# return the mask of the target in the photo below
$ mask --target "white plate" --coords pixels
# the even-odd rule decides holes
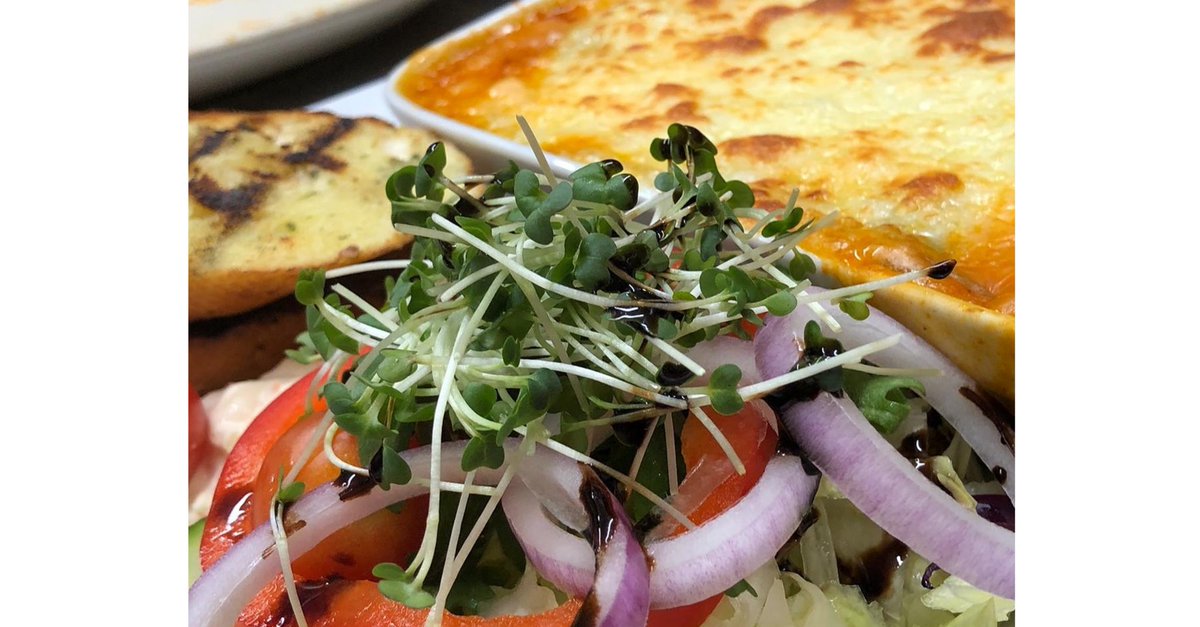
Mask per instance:
[[[380,30],[428,0],[189,0],[189,99],[204,97],[312,59],[354,40]]]
[[[401,95],[393,86],[406,69],[409,61],[405,60],[390,73],[385,84],[385,98],[401,124],[425,128],[452,142],[470,156],[477,171],[491,171],[503,168],[510,158],[523,167],[539,169],[527,143],[505,139],[422,108]],[[494,11],[457,30],[429,44],[428,47],[440,47],[448,42],[460,39],[489,26],[526,6],[544,0],[523,0]],[[558,176],[566,176],[581,166],[576,162],[547,153],[547,158],[552,169]]]

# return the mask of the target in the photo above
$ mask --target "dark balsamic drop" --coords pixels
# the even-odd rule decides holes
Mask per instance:
[[[929,277],[936,280],[942,280],[950,276],[956,265],[956,260],[951,259],[940,262],[931,267],[928,272]]]
[[[368,476],[374,483],[382,483],[383,469],[383,449],[382,445],[372,458],[368,466]]]
[[[982,517],[991,522],[1011,531],[1015,531],[1015,510],[1010,499],[1004,494],[975,495],[976,503],[976,512]]]
[[[921,585],[926,589],[933,589],[934,587],[931,582],[931,578],[935,571],[940,570],[940,567],[934,563],[930,563],[923,573],[921,580]]]
[[[810,507],[807,513],[803,516],[799,526],[793,537],[793,538],[798,539],[802,537],[806,531],[810,528],[819,520],[820,516],[819,510]]]
[[[599,162],[606,178],[610,178],[624,170],[623,165],[619,160],[608,158],[610,159],[605,159]]]
[[[656,376],[656,382],[663,386],[674,387],[683,385],[693,378],[693,373],[685,367],[675,362],[668,361],[661,366]]]
[[[349,471],[343,470],[335,480],[335,484],[342,489],[339,491],[338,496],[341,501],[346,501],[365,494],[369,492],[377,483],[369,477],[365,477]]]
[[[688,399],[686,395],[681,392],[676,388],[671,387],[660,389],[659,394],[687,403]]]
[[[865,599],[869,603],[878,599],[887,593],[894,572],[902,563],[908,553],[908,548],[901,542],[889,536],[886,540],[852,560],[838,559],[839,579],[845,585],[855,585],[859,587]]]
[[[297,581],[296,588],[301,607],[307,620],[311,621],[323,617],[329,613],[332,600],[337,596],[340,591],[348,585],[347,581],[335,576],[321,580],[313,581]],[[282,591],[271,617],[278,618],[278,622],[271,623],[271,625],[283,625],[294,624],[295,615],[286,591]]]
[[[580,498],[588,517],[588,526],[586,537],[593,548],[598,552],[604,549],[612,538],[616,524],[616,519],[607,495],[607,489],[594,472],[589,469],[584,469],[580,490]]]
[[[978,407],[981,411],[993,424],[999,432],[1003,443],[1011,450],[1015,451],[1015,416],[1004,408],[990,396],[968,387],[959,387],[959,393]]]
[[[618,442],[626,446],[635,447],[639,446],[642,441],[645,437],[651,422],[647,420],[638,420],[631,422],[613,423],[611,427]]]

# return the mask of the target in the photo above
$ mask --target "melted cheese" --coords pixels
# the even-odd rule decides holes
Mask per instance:
[[[762,207],[779,207],[796,187],[803,207],[814,217],[837,211],[837,219],[803,243],[834,279],[848,283],[878,278],[952,258],[959,262],[952,279],[889,290],[872,301],[920,332],[994,392],[1012,398],[1014,314],[1014,26],[1012,2],[977,0],[946,4],[930,1],[817,0],[813,2],[644,0],[632,2],[540,2],[476,34],[418,53],[396,86],[403,95],[424,108],[521,142],[514,117],[526,115],[546,150],[581,163],[615,156],[646,185],[662,167],[648,156],[648,145],[674,121],[695,125],[716,142],[723,174],[750,182]]]

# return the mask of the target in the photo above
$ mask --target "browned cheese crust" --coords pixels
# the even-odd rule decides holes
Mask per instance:
[[[615,156],[647,185],[662,167],[648,156],[648,145],[674,121],[697,126],[716,142],[723,174],[749,182],[765,208],[781,207],[794,187],[810,217],[837,214],[829,224],[801,243],[841,283],[864,282],[953,258],[959,263],[951,279],[882,290],[871,301],[923,335],[992,392],[1010,401],[1014,395],[1015,281],[1014,204],[1014,8],[1011,0],[824,0],[793,2],[774,0],[639,0],[630,2],[543,1],[477,35],[419,52],[395,88],[425,108],[519,141],[514,115],[525,114],[546,150],[580,162]]]

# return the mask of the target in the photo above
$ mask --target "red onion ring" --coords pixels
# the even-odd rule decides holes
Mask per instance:
[[[647,624],[650,607],[650,576],[646,554],[635,536],[632,525],[622,505],[602,483],[591,469],[585,468],[583,474],[584,480],[580,488],[580,497],[592,520],[589,525],[588,536],[595,552],[595,576],[592,586],[574,623],[575,626],[620,627]]]
[[[1002,469],[1002,487],[1015,504],[1015,462],[1013,450],[1006,446],[999,430],[977,405],[959,391],[964,388],[977,389],[974,382],[939,352],[894,319],[871,306],[867,320],[856,321],[835,307],[828,307],[829,312],[842,326],[842,332],[830,335],[849,347],[859,346],[897,334],[903,335],[900,342],[894,346],[871,355],[869,359],[878,366],[898,368],[928,368],[941,370],[942,376],[922,378],[928,402],[949,422],[988,467]],[[795,365],[799,356],[799,342],[806,322],[818,319],[808,307],[801,306],[783,318],[767,317],[765,327],[759,331],[754,340],[758,369],[765,380],[785,373]],[[806,290],[815,295],[823,292],[822,288],[811,287]]]
[[[882,437],[848,398],[839,399],[823,392],[812,401],[798,402],[785,409],[781,419],[813,462],[853,504],[888,533],[945,570],[981,589],[1008,599],[1015,599],[1015,538],[1012,532],[990,522],[963,507],[921,474]]]
[[[684,534],[648,544],[646,552],[654,566],[650,576],[650,607],[655,609],[689,605],[725,591],[768,561],[797,529],[816,492],[818,477],[807,475],[798,457],[780,456],[770,461],[758,483],[741,499],[726,511]],[[566,592],[578,596],[593,576],[587,542],[549,519],[545,511],[537,505],[537,497],[529,488],[514,481],[501,500],[511,527],[527,556],[541,575]]]
[[[527,558],[540,575],[571,596],[578,598],[586,595],[594,578],[595,558],[594,552],[580,535],[581,531],[569,532],[565,528],[567,524],[556,524],[543,508],[538,496],[519,477],[513,479],[501,500],[504,513]]]
[[[761,381],[752,342],[728,335],[723,335],[698,344],[687,352],[687,356],[703,367],[706,372],[704,376],[698,377],[687,385],[700,385],[707,384],[712,371],[724,364],[732,364],[738,366],[743,376],[738,385],[748,385]]]
[[[205,625],[225,627],[233,624],[247,603],[280,572],[279,559],[274,550],[275,542],[269,524],[264,523],[234,545],[195,582],[189,592],[189,626],[194,627]],[[305,522],[288,536],[288,548],[292,559],[298,558],[334,532],[387,506],[427,492],[429,488],[413,483],[392,486],[388,491],[374,488],[364,494],[342,501],[338,495],[341,488],[332,482],[314,489],[288,508],[284,520]],[[466,476],[461,467],[461,456],[466,443],[456,442],[442,445],[442,480],[462,482]],[[427,446],[400,453],[413,471],[413,477],[428,479],[431,449]],[[487,468],[479,468],[474,483],[481,485],[498,482],[501,473]]]

